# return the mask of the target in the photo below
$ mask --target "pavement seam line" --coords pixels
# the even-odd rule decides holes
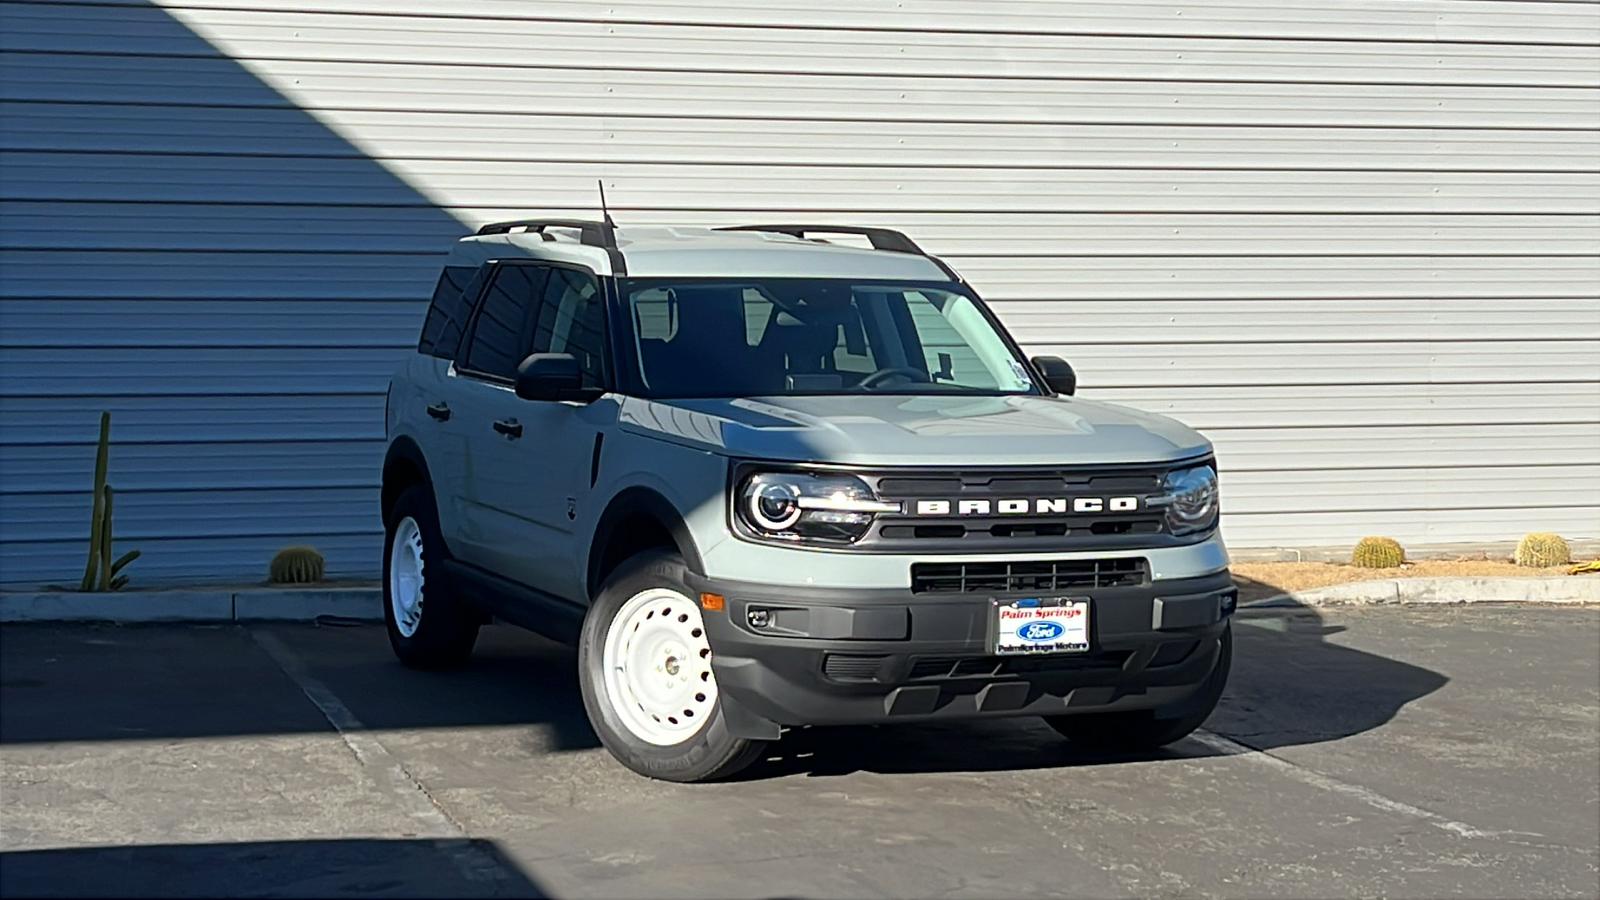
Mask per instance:
[[[1486,831],[1445,817],[1431,811],[1389,798],[1365,787],[1336,779],[1208,730],[1200,729],[1189,735],[1192,739],[1217,752],[1232,756],[1241,756],[1260,763],[1303,783],[1331,792],[1346,795],[1378,809],[1421,820],[1434,827],[1457,836],[1472,839],[1487,839],[1502,836],[1502,832]]]
[[[300,658],[274,634],[247,628],[253,639],[284,673],[319,710],[370,776],[396,798],[406,813],[420,825],[419,833],[434,840],[464,878],[473,881],[507,881],[511,876],[499,862],[472,841],[465,829],[449,815],[418,779],[386,748],[327,686],[313,676]]]

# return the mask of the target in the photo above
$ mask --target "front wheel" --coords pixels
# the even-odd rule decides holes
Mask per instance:
[[[580,683],[588,718],[603,744],[619,761],[639,774],[670,781],[696,782],[728,777],[757,759],[766,742],[735,738],[728,733],[722,710],[701,611],[684,579],[685,567],[678,554],[652,551],[627,560],[605,583],[585,617],[579,644]]]
[[[1124,752],[1151,751],[1175,742],[1189,735],[1208,718],[1221,698],[1231,667],[1232,641],[1230,625],[1223,630],[1217,660],[1211,672],[1193,695],[1167,709],[1052,716],[1043,717],[1050,726],[1074,743],[1093,750]]]

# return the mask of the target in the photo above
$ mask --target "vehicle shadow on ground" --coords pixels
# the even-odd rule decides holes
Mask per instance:
[[[582,706],[573,651],[507,625],[486,628],[471,663],[457,671],[435,672],[406,669],[392,658],[382,628],[296,626],[237,627],[10,626],[0,631],[0,666],[5,687],[0,742],[139,739],[327,731],[328,722],[252,637],[265,630],[284,642],[366,727],[377,730],[509,726],[525,728],[519,740],[529,754],[599,747]],[[1335,740],[1383,726],[1404,706],[1448,683],[1443,674],[1330,641],[1345,630],[1316,609],[1294,606],[1241,610],[1235,618],[1235,660],[1227,692],[1205,728],[1260,750]],[[1216,751],[1191,740],[1142,756],[1098,754],[1079,749],[1034,718],[868,727],[794,729],[742,777],[760,779],[796,774],[827,775],[864,771],[891,773],[1035,769],[1215,755]],[[1248,585],[1245,596],[1269,594],[1270,586]]]
[[[1234,621],[1235,649],[1233,668],[1225,696],[1203,728],[1259,750],[1337,740],[1378,728],[1390,721],[1405,705],[1441,688],[1450,679],[1437,672],[1327,640],[1346,630],[1315,609],[1291,603],[1280,607],[1240,610]],[[1217,756],[1220,752],[1190,739],[1149,754],[1109,754],[1078,749],[1037,719],[998,719],[919,725],[803,729],[788,733],[767,757],[740,777],[757,779],[799,774],[824,776],[866,771],[889,774],[943,771],[990,771],[1091,766],[1112,763]],[[1283,594],[1273,586],[1239,579],[1244,602]]]
[[[543,751],[598,747],[581,703],[574,651],[507,625],[484,628],[476,654],[466,666],[446,672],[404,668],[392,655],[382,626],[331,627],[308,625],[142,626],[37,624],[0,627],[0,743],[185,738],[318,732],[332,728],[322,713],[256,641],[264,633],[280,642],[370,730],[532,725],[539,737],[528,744]]]
[[[333,839],[229,843],[111,846],[0,852],[0,897],[196,897],[253,896],[323,897],[343,896],[546,897],[546,893],[491,841]]]

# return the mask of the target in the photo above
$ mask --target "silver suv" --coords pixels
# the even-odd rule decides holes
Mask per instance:
[[[536,220],[489,225],[455,245],[445,265],[416,350],[390,384],[382,496],[387,633],[401,661],[426,668],[462,663],[491,615],[577,646],[584,705],[599,739],[625,765],[648,776],[688,782],[726,776],[748,765],[785,727],[1037,715],[1074,742],[1102,749],[1152,749],[1191,733],[1215,707],[1229,672],[1235,591],[1219,536],[1216,476],[1210,443],[1174,420],[1076,397],[1072,367],[1052,357],[1028,359],[966,282],[898,231],[801,225],[618,229],[606,221]]]

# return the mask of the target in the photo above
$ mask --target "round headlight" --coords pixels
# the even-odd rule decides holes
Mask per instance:
[[[1218,510],[1217,476],[1211,465],[1169,472],[1165,478],[1167,498],[1166,516],[1170,532],[1174,534],[1186,534],[1208,529],[1214,525]]]
[[[792,541],[815,541],[825,543],[852,543],[867,533],[877,515],[902,511],[900,503],[879,501],[860,477],[843,473],[757,472],[744,480],[738,494],[735,509],[739,523],[757,536]]]
[[[751,521],[763,530],[775,532],[786,530],[798,522],[801,515],[801,509],[799,504],[800,490],[794,483],[753,478],[746,490],[746,509]]]

